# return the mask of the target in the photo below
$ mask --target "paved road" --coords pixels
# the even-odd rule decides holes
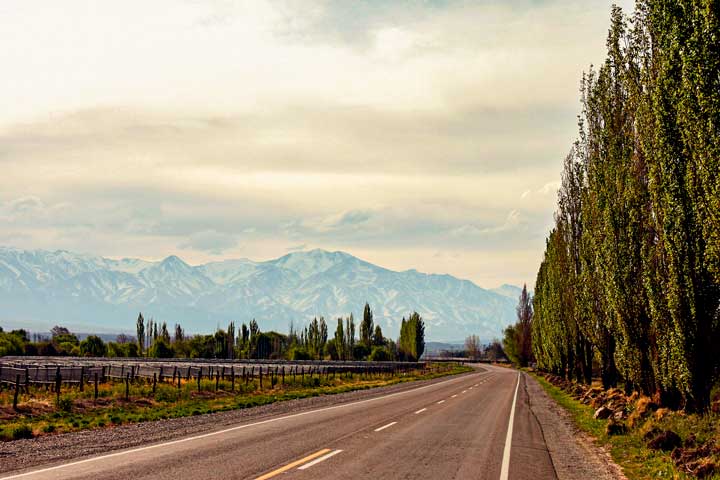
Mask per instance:
[[[528,406],[524,376],[512,370],[485,366],[483,371],[404,391],[356,402],[270,418],[211,433],[114,453],[27,472],[3,478],[43,479],[228,479],[420,479],[552,479],[556,477],[541,430]]]

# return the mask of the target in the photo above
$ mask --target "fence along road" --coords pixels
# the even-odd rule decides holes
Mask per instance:
[[[216,479],[229,478],[268,479],[280,476],[284,479],[392,478],[499,479],[505,450],[507,457],[509,479],[554,479],[555,475],[540,428],[529,409],[524,376],[510,369],[486,366],[483,371],[365,400],[275,417],[205,434],[79,460],[34,471],[22,472],[2,478],[45,479],[177,479],[193,478]],[[514,411],[514,427],[508,436],[509,420]],[[508,437],[513,447],[506,448]]]
[[[337,373],[396,373],[424,367],[424,363],[418,362],[289,361],[279,360],[227,360],[155,359],[119,359],[68,357],[1,357],[0,362],[0,383],[15,385],[19,382],[21,386],[66,384],[75,385],[91,382],[97,374],[103,382],[109,379],[124,380],[128,378],[132,381],[142,378],[148,380],[155,378],[162,380],[210,378],[256,378],[262,375],[268,377],[282,375],[327,375]]]

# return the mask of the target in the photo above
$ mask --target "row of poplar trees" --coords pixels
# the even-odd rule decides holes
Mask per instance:
[[[579,118],[579,137],[565,160],[554,227],[550,233],[536,281],[532,333],[534,354],[539,367],[584,382],[590,382],[593,363],[599,367],[604,387],[619,385],[654,396],[665,405],[698,410],[706,410],[720,366],[720,136],[720,3],[716,0],[639,0],[631,17],[613,6],[605,63],[584,75],[581,90],[582,112]]]

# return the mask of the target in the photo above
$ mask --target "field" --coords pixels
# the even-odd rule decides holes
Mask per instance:
[[[0,364],[0,439],[9,440],[93,428],[111,427],[119,424],[202,414],[261,405],[279,401],[358,390],[465,372],[472,369],[455,364],[383,362],[187,361],[162,361],[61,358],[13,359],[3,358]]]

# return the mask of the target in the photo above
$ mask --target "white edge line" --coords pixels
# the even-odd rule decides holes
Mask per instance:
[[[441,404],[445,402],[445,400],[441,400],[437,402],[437,404]]]
[[[332,457],[333,456],[338,454],[342,452],[343,450],[338,449],[338,450],[333,451],[322,456],[314,460],[299,467],[298,470],[304,470],[313,466]]]
[[[419,414],[427,410],[427,408],[423,408],[415,412],[415,414]]]
[[[509,471],[510,455],[512,439],[514,416],[516,403],[520,380],[520,372],[518,372],[516,388],[513,399],[509,420],[501,467],[500,480],[508,480]]]
[[[395,421],[383,426],[376,429],[373,431],[377,432],[381,431],[394,425],[398,423]]]
[[[449,382],[460,381],[465,377],[455,377],[447,380],[431,384],[400,392],[393,393],[355,402],[331,406],[318,409],[260,421],[258,422],[236,426],[221,430],[186,438],[130,449],[72,462],[4,477],[0,477],[0,480],[8,480],[27,477],[33,475],[62,469],[91,462],[138,452],[192,441],[243,429],[255,426],[307,415],[338,409],[371,402],[422,390]]]
[[[450,397],[452,398],[456,398],[457,396],[457,394],[455,394]]]

